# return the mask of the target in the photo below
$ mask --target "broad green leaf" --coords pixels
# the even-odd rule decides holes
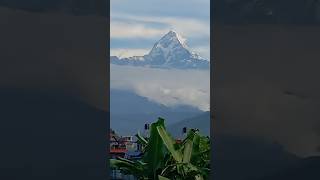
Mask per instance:
[[[204,178],[200,175],[196,175],[195,178],[195,180],[204,180]]]
[[[167,178],[162,176],[158,175],[158,179],[161,180],[171,180]]]
[[[117,159],[131,164],[135,164],[135,162],[127,159],[125,158],[117,157]]]
[[[156,127],[159,134],[162,139],[163,143],[164,143],[168,150],[171,154],[175,160],[175,161],[180,162],[182,162],[182,157],[181,153],[174,148],[174,143],[175,143],[174,141],[169,135],[164,128],[164,126],[160,126],[162,125]]]
[[[147,145],[148,143],[148,142],[145,138],[140,135],[140,133],[136,134],[136,136],[137,137],[139,142],[143,145]]]
[[[185,171],[187,172],[185,173],[190,173],[191,171],[195,172],[199,172],[200,174],[201,170],[197,167],[195,166],[190,163],[186,163],[188,164],[184,164],[184,166],[183,166]]]
[[[148,164],[139,160],[137,161],[136,162],[136,163],[142,166],[144,166]]]
[[[198,134],[196,134],[194,138],[193,145],[193,153],[199,153],[200,151],[200,135]]]
[[[185,144],[185,146],[183,156],[183,163],[189,163],[191,158],[192,150],[192,141],[191,141]]]
[[[199,160],[200,156],[199,157],[200,151],[200,136],[198,133],[194,135],[193,144],[192,154],[191,159],[191,163],[195,163]]]
[[[157,127],[160,126],[164,126],[164,119],[160,118],[159,119],[159,120],[151,125],[150,131],[150,135],[147,147],[145,148],[146,152],[144,158],[143,157],[144,162],[148,163],[148,172],[150,176],[154,179],[158,178],[156,173],[157,171],[160,167],[164,158],[164,151],[163,142],[157,130]]]
[[[176,170],[177,165],[175,164],[171,164],[169,165],[168,165],[162,170],[161,175],[165,175],[169,172],[171,172],[175,170]]]
[[[195,140],[195,135],[197,135],[197,131],[191,130],[188,133],[188,135],[186,139],[185,140],[183,155],[183,163],[188,163],[190,162],[193,150],[193,143],[196,139]]]
[[[177,171],[181,176],[185,176],[184,168],[182,164],[178,164],[177,167]]]
[[[141,166],[138,166],[131,162],[117,159],[111,159],[110,162],[110,167],[115,168],[117,168],[121,170],[125,170],[129,172],[134,175],[141,176],[139,175],[143,174],[144,170]]]

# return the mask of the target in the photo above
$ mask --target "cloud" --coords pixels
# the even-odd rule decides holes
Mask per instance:
[[[142,56],[148,54],[152,47],[151,45],[147,47],[149,48],[131,48],[133,47],[125,48],[111,48],[110,51],[111,56],[117,56],[122,58],[127,57],[138,56]],[[208,59],[210,58],[210,48],[206,46],[195,46],[197,47],[192,47],[191,50],[198,53],[202,56]]]
[[[111,0],[111,25],[110,33],[111,41],[111,48],[128,49],[127,54],[140,55],[142,51],[136,49],[151,49],[153,44],[157,41],[170,30],[174,29],[187,39],[190,48],[197,52],[201,53],[202,56],[209,59],[210,33],[210,0],[191,0],[186,3],[184,0],[178,0],[174,1],[168,0],[157,0],[153,1],[145,0],[138,0],[134,3],[130,0]],[[134,54],[135,52],[139,54]]]
[[[123,22],[124,21],[111,20],[111,38],[116,37],[146,37],[163,35],[163,34],[171,29],[174,29],[179,32],[183,36],[188,38],[203,37],[207,37],[209,40],[210,34],[210,22],[203,20],[193,18],[183,17],[168,17],[164,16],[160,17],[156,16],[137,16],[130,14],[113,13],[111,18],[118,18],[127,20],[127,23]],[[148,27],[148,28],[144,25],[148,23],[159,23],[166,24],[168,28],[161,28],[163,29]],[[136,23],[129,23],[133,21]],[[137,23],[137,21],[141,23]],[[119,30],[119,32],[115,31]]]
[[[166,31],[166,29],[149,28],[145,25],[141,23],[134,23],[119,21],[111,21],[110,32],[110,37],[113,38],[135,38],[139,37],[144,38],[148,38],[152,37],[159,36],[163,35]]]
[[[111,71],[111,88],[132,90],[141,96],[147,97],[149,100],[154,101],[167,106],[188,105],[198,108],[205,111],[209,110],[210,84],[210,76],[209,71],[191,70],[171,70],[136,67],[123,66],[111,65],[110,69]]]
[[[180,33],[187,41],[191,49],[208,59],[210,58],[210,25],[208,22],[190,18],[163,17],[145,16],[134,16],[126,14],[112,14],[113,17],[111,21],[111,30],[110,35],[112,43],[111,46],[117,45],[118,49],[127,49],[127,52],[125,56],[134,55],[143,55],[147,53],[140,54],[143,52],[147,52],[140,49],[148,49],[150,50],[153,46],[148,42],[152,39],[154,43],[170,30],[174,29]],[[159,23],[161,25],[159,28]],[[136,52],[137,54],[133,54]]]
[[[125,49],[117,48],[111,48],[110,51],[111,56],[117,56],[122,58],[127,57],[138,56],[142,56],[146,54],[151,50],[149,49],[139,49],[129,48]]]

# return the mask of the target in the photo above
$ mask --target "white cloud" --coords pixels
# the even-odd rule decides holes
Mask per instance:
[[[113,38],[147,38],[152,37],[159,36],[163,35],[166,31],[165,29],[149,28],[144,25],[145,24],[139,23],[134,23],[119,21],[111,21],[110,32],[110,37]]]
[[[139,67],[135,67],[111,65],[111,88],[120,89],[127,89],[135,91],[138,95],[146,97],[150,100],[169,106],[182,105],[190,105],[205,111],[209,111],[210,83],[210,75],[209,71],[191,70],[174,70],[156,69]]]
[[[111,56],[117,56],[122,58],[127,57],[138,56],[142,56],[146,54],[151,50],[149,49],[139,49],[129,48],[125,49],[117,48],[111,48],[110,51]]]
[[[126,20],[127,22],[112,20],[111,18],[111,38],[116,37],[124,38],[125,37],[148,37],[161,36],[169,30],[174,29],[179,32],[183,36],[188,38],[195,37],[207,37],[209,40],[210,34],[210,22],[198,19],[177,17],[169,17],[147,16],[137,16],[126,14],[112,13],[112,18],[120,18]],[[168,28],[164,28],[160,29],[155,27],[148,27],[144,26],[144,23],[160,23],[167,24]],[[136,23],[128,23],[134,21]],[[137,23],[138,20],[142,23]]]
[[[151,49],[152,48],[111,48],[110,51],[111,56],[117,56],[122,58],[136,56],[142,56],[148,54]],[[208,59],[210,58],[210,48],[205,46],[200,46],[192,48],[191,49],[191,50],[197,53],[198,53],[204,57]]]

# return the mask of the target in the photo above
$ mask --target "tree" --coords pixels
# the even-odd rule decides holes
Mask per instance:
[[[153,179],[164,180],[168,179],[187,180],[195,179],[199,180],[208,178],[210,170],[210,138],[199,135],[199,130],[192,129],[188,131],[187,137],[180,143],[175,141],[165,129],[164,119],[160,118],[157,121],[151,125],[150,137],[146,139],[137,134],[138,141],[143,145],[143,156],[141,160],[133,161],[122,158],[112,159],[110,161],[111,167],[119,169],[126,174],[131,174],[140,179]]]

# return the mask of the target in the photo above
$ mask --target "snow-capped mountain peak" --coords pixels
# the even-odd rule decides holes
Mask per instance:
[[[180,59],[185,59],[190,56],[191,56],[191,51],[190,53],[189,49],[186,44],[186,40],[182,38],[179,34],[174,31],[170,31],[160,39],[154,46],[148,55],[152,60],[151,61],[159,63],[164,64],[170,63],[171,61],[182,60]]]
[[[186,39],[184,38],[179,34],[175,31],[173,30],[171,30],[159,40],[157,44],[175,43],[179,44],[185,48],[189,48],[188,47],[186,43]]]
[[[111,63],[119,65],[147,66],[157,68],[166,68],[189,69],[209,69],[209,61],[203,58],[196,53],[192,52],[187,45],[185,37],[184,38],[175,31],[171,30],[166,34],[157,42],[154,45],[150,52],[146,55],[138,57],[137,56],[128,58],[119,58],[111,57]]]

